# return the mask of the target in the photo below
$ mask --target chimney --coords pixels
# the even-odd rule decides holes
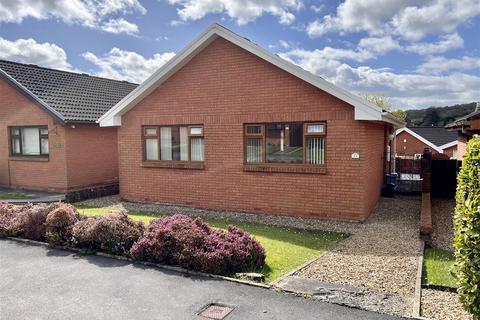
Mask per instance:
[[[480,102],[477,102],[476,105],[475,112],[476,112],[480,111]]]

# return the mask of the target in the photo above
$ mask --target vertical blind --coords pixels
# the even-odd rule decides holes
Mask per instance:
[[[191,138],[191,160],[194,161],[204,161],[204,139],[200,137],[195,137],[197,138]]]
[[[161,141],[160,145],[161,147],[161,160],[172,160],[172,142],[171,127],[161,127],[160,131]]]
[[[325,141],[323,137],[307,137],[306,140],[307,149],[306,150],[306,163],[311,164],[324,164],[325,156]]]
[[[263,143],[261,139],[255,138],[256,139],[249,138],[251,139],[247,139],[247,158],[246,156],[247,163],[258,163],[262,162],[263,156]]]
[[[180,127],[180,160],[183,161],[188,161],[188,128],[186,127]]]

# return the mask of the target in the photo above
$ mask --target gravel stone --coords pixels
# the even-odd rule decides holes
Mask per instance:
[[[113,209],[146,212],[156,212],[164,214],[183,214],[195,217],[201,217],[225,219],[246,222],[252,222],[270,225],[313,230],[319,230],[339,232],[351,234],[355,232],[361,224],[354,222],[350,222],[309,218],[295,217],[280,215],[256,214],[255,213],[211,210],[157,203],[141,203],[124,201],[117,195],[86,200],[81,202],[77,202],[76,205],[80,205],[92,207],[109,207]]]
[[[389,313],[407,316],[411,315],[415,290],[415,282],[417,271],[417,262],[421,252],[421,241],[419,237],[419,218],[421,201],[419,197],[409,197],[403,196],[395,198],[381,198],[369,219],[363,224],[358,224],[350,237],[341,243],[334,249],[326,253],[316,262],[299,271],[296,276],[315,279],[329,283],[336,283],[361,288],[366,288],[374,291],[403,296],[403,300],[390,307]]]
[[[433,230],[430,244],[434,247],[441,248],[447,250],[454,251],[453,245],[454,233],[453,222],[453,218],[455,206],[455,199],[432,199],[432,222]]]
[[[440,320],[469,320],[473,318],[463,309],[456,293],[427,289],[422,289],[422,316],[429,319]]]

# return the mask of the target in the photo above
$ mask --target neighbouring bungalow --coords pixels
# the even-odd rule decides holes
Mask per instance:
[[[480,134],[480,102],[477,102],[475,110],[471,113],[465,116],[458,119],[451,123],[446,125],[445,128],[449,130],[457,133],[459,142],[458,153],[459,157],[463,157],[466,151],[466,143],[475,135]]]
[[[219,25],[213,24],[190,44],[98,120],[102,127],[118,127],[120,192],[122,198],[135,201],[167,203],[204,208],[363,221],[369,216],[379,197],[386,173],[390,172],[393,135],[395,129],[404,125],[402,121],[378,107],[298,67]]]
[[[101,128],[96,122],[101,116],[136,87],[136,84],[40,67],[36,66],[0,60],[0,150],[0,186],[44,190],[66,193],[68,199],[78,199],[94,195],[115,192],[118,186],[117,128]]]
[[[396,138],[395,142],[396,156],[406,158],[420,159],[423,153],[425,148],[429,148],[432,152],[432,154],[444,154],[452,159],[462,159],[458,155],[457,147],[462,142],[459,142],[457,133],[448,130],[442,127],[405,127],[396,131]]]

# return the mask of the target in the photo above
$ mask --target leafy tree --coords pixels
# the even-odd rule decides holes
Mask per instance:
[[[390,98],[380,93],[377,94],[373,93],[363,93],[359,95],[366,100],[378,106],[383,110],[388,111],[391,107]]]
[[[458,176],[458,184],[456,198],[456,204],[454,220],[455,234],[454,247],[455,245],[456,267],[456,275],[459,286],[458,291],[460,300],[467,311],[472,314],[475,320],[480,320],[480,137],[475,137],[468,142],[467,151],[463,159],[462,168]]]
[[[390,112],[392,113],[392,114],[403,121],[406,121],[407,115],[406,111],[405,110],[398,109]]]

